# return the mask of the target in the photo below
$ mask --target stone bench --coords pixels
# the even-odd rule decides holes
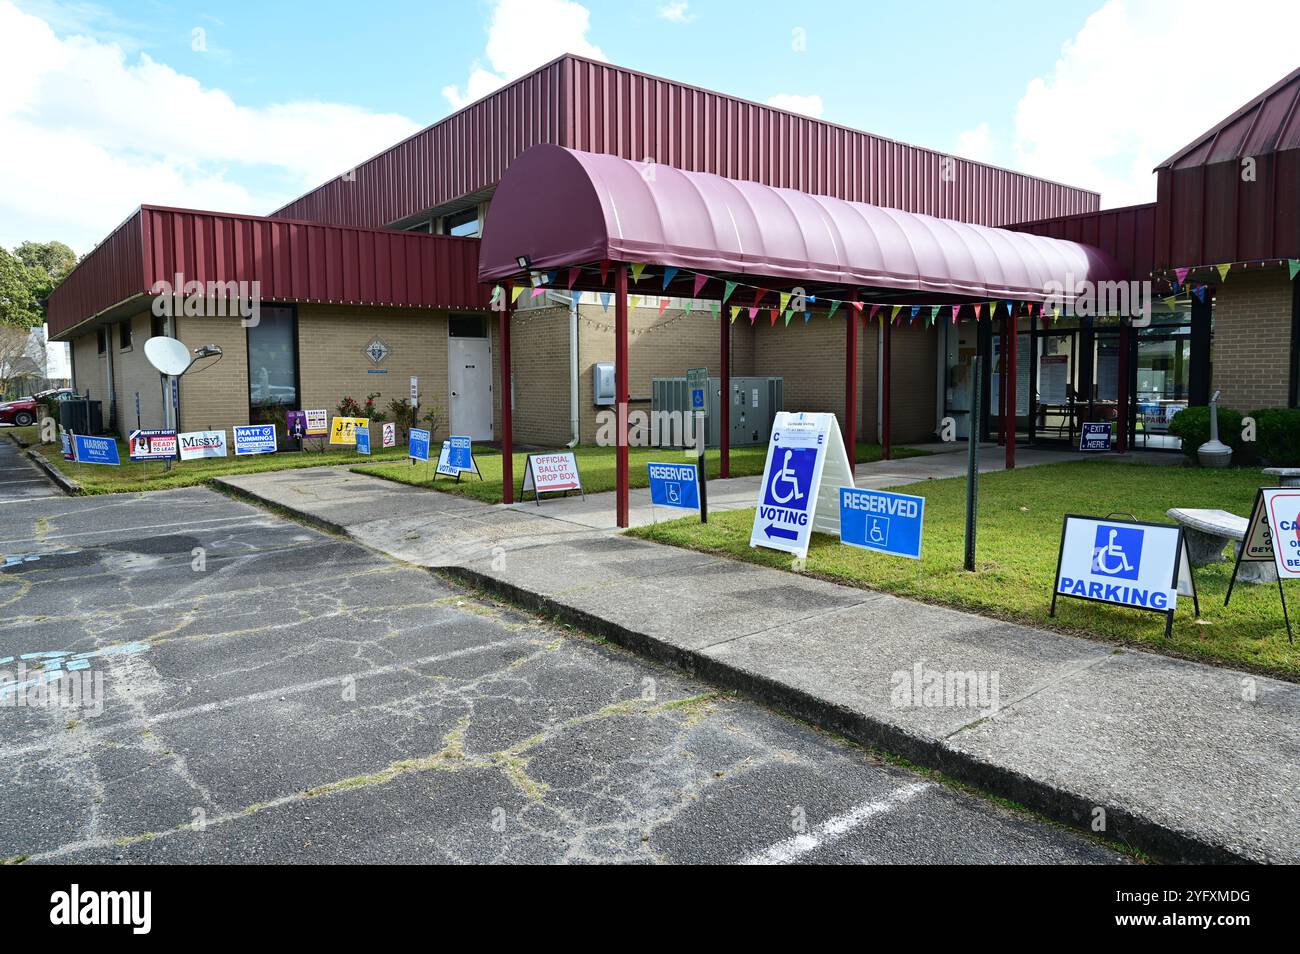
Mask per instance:
[[[1183,527],[1192,566],[1201,566],[1228,561],[1223,551],[1227,543],[1235,541],[1237,551],[1244,539],[1248,524],[1248,519],[1219,509],[1172,508],[1167,511],[1168,516]],[[1276,581],[1276,569],[1272,563],[1256,562],[1243,562],[1237,576],[1238,582],[1267,583]]]
[[[1300,487],[1300,468],[1280,467],[1274,467],[1263,469],[1265,474],[1278,478],[1280,486],[1287,487]]]

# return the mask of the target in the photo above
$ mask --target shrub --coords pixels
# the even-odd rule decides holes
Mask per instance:
[[[346,396],[337,406],[336,410],[338,416],[345,417],[359,417],[363,416],[361,407],[352,396]]]
[[[1256,439],[1255,446],[1257,457],[1269,466],[1288,467],[1300,466],[1300,408],[1266,408],[1251,412],[1250,416],[1256,420]]]
[[[1183,454],[1193,462],[1197,462],[1197,449],[1210,439],[1210,419],[1208,406],[1189,406],[1175,414],[1169,425],[1169,433],[1181,438]],[[1233,449],[1233,464],[1247,463],[1247,458],[1254,455],[1247,452],[1241,439],[1242,414],[1229,408],[1218,407],[1219,440]]]
[[[409,430],[415,423],[411,405],[407,398],[389,400],[388,413],[396,425],[398,442],[405,442],[409,436]]]

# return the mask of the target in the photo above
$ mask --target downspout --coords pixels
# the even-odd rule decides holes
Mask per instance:
[[[570,295],[569,326],[569,345],[571,424],[571,440],[567,446],[571,448],[576,446],[580,439],[579,400],[579,358],[578,335],[578,310],[581,293],[573,291]]]

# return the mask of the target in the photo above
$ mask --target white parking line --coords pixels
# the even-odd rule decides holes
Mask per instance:
[[[745,857],[740,863],[749,865],[772,864],[788,864],[824,845],[838,840],[870,819],[887,812],[908,801],[930,787],[930,783],[916,782],[899,789],[882,799],[857,806],[847,813],[833,817],[812,830],[781,841],[760,852]]]

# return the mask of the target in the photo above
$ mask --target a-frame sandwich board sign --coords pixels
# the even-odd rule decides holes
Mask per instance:
[[[807,554],[811,533],[815,531],[838,536],[840,527],[839,488],[855,486],[852,466],[835,415],[829,413],[779,412],[774,420],[749,546],[780,550],[804,558]]]
[[[1284,578],[1300,578],[1300,531],[1297,527],[1297,518],[1300,513],[1300,488],[1260,488],[1253,504],[1245,535],[1238,551],[1229,585],[1225,597],[1225,608],[1229,602],[1243,562],[1264,562],[1273,564],[1277,572],[1278,589],[1289,642],[1293,641],[1293,630],[1282,584]],[[1274,546],[1276,540],[1281,546]]]

